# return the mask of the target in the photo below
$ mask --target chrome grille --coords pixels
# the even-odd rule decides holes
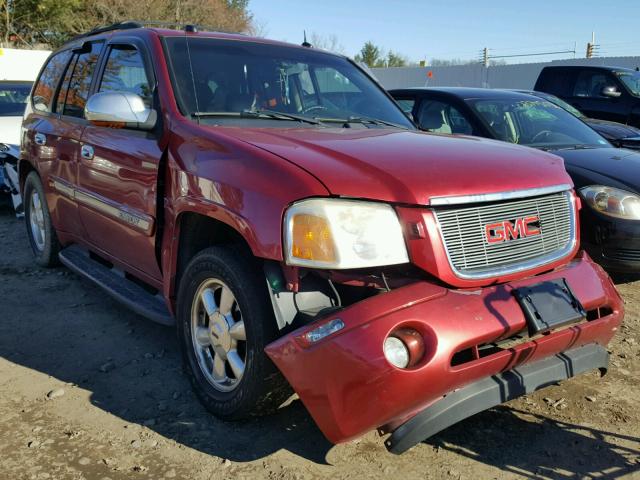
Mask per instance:
[[[571,193],[567,191],[548,195],[504,202],[461,207],[435,208],[435,214],[450,263],[457,275],[463,278],[485,278],[501,274],[525,270],[554,261],[565,256],[573,249],[575,242],[575,225],[573,201]],[[523,218],[530,216],[539,216],[540,234],[498,243],[488,243],[485,228],[489,224]]]

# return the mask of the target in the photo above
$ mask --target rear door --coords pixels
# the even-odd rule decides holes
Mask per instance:
[[[45,146],[54,146],[56,154],[55,166],[51,171],[49,180],[52,187],[60,196],[60,201],[69,206],[66,213],[62,214],[60,220],[67,232],[80,236],[84,236],[84,230],[79,219],[75,197],[72,193],[78,182],[78,166],[80,147],[80,139],[83,131],[87,124],[84,118],[84,107],[89,96],[95,72],[104,43],[103,41],[86,42],[79,48],[74,50],[65,71],[63,79],[58,89],[52,109],[56,116],[52,119],[53,129],[50,133],[40,132],[45,135]]]
[[[90,241],[102,252],[136,270],[147,281],[159,280],[161,276],[155,249],[158,173],[162,152],[159,133],[89,124],[82,135],[82,151],[78,174],[78,198],[80,215]],[[120,91],[132,92],[142,97],[147,106],[154,107],[155,78],[150,57],[143,43],[137,39],[113,41],[108,45],[99,80],[96,84],[95,92]]]
[[[589,117],[623,123],[627,123],[631,108],[631,97],[612,72],[600,69],[585,68],[580,70],[574,77],[567,101],[577,108]],[[602,95],[602,90],[606,87],[614,87],[621,95],[616,98]]]
[[[56,134],[58,124],[56,115],[52,111],[52,106],[62,77],[72,55],[71,50],[65,50],[57,53],[50,57],[35,84],[27,110],[22,125],[21,154],[32,161],[40,175],[44,186],[52,221],[56,229],[64,231],[69,228],[63,220],[68,219],[72,224],[77,217],[75,205],[70,198],[61,198],[50,187],[50,175],[60,175],[60,164],[53,139]]]

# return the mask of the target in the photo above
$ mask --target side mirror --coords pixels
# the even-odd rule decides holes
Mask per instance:
[[[142,130],[150,130],[155,127],[157,120],[157,116],[156,111],[146,107],[142,98],[138,95],[130,92],[122,91],[99,92],[90,97],[86,104],[84,111],[86,119],[93,124],[115,128],[130,128]]]
[[[618,89],[614,86],[607,86],[602,89],[601,94],[603,97],[617,98],[621,96],[621,92],[617,90]]]

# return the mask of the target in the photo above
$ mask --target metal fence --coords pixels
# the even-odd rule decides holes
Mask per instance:
[[[532,89],[542,68],[551,65],[574,65],[611,66],[631,68],[640,67],[640,57],[601,57],[603,58],[561,60],[549,62],[493,66],[485,67],[481,64],[476,64],[442,67],[412,67],[374,68],[370,70],[386,89],[432,86],[450,86],[525,89]]]

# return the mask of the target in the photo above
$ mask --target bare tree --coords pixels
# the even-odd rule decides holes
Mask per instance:
[[[5,45],[14,44],[32,45],[36,43],[43,43],[55,47],[72,36],[98,26],[129,20],[152,21],[175,23],[195,23],[219,30],[244,32],[249,30],[252,25],[252,16],[248,8],[248,0],[111,0],[107,2],[103,0],[0,0],[0,39]]]
[[[344,54],[345,50],[344,46],[339,42],[338,38],[335,34],[327,35],[323,35],[316,32],[312,31],[309,37],[309,41],[314,47],[325,50],[335,53]]]

